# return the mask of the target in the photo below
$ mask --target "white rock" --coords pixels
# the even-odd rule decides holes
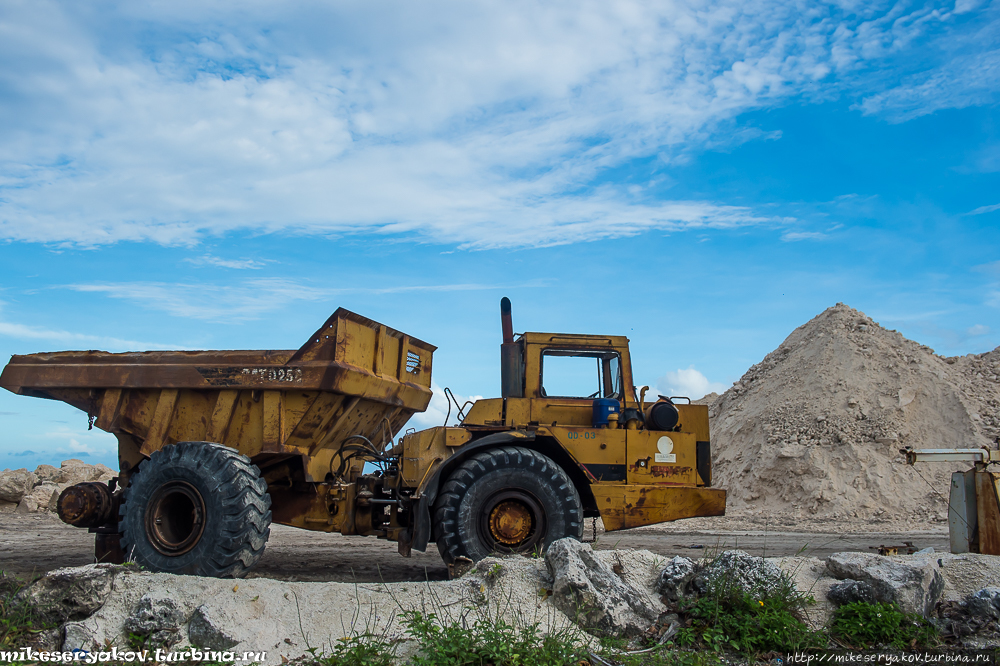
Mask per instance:
[[[658,610],[647,600],[646,595],[623,580],[607,565],[597,558],[589,545],[570,538],[564,538],[553,543],[545,553],[546,566],[553,579],[552,600],[555,606],[572,618],[586,631],[599,636],[632,636],[640,634],[658,617]]]
[[[242,640],[236,636],[239,632],[239,626],[232,615],[221,609],[215,609],[205,606],[201,606],[195,611],[188,628],[188,636],[191,644],[202,648],[213,650],[227,650],[239,644]]]
[[[985,619],[991,619],[995,620],[1000,619],[1000,587],[988,587],[982,589],[967,597],[966,602],[967,610],[973,615],[979,616]]]
[[[68,622],[64,628],[64,637],[62,649],[66,651],[74,651],[78,650],[86,652],[94,651],[99,647],[98,643],[90,629],[84,624],[80,622]]]
[[[933,561],[928,560],[898,561],[877,554],[852,552],[834,554],[827,559],[827,567],[836,578],[867,582],[871,587],[876,600],[885,603],[896,603],[904,611],[929,617],[944,590],[945,582]]]
[[[82,567],[58,569],[49,573],[21,592],[19,596],[28,601],[40,614],[49,619],[61,621],[82,619],[88,617],[103,606],[112,590],[112,584],[117,573],[123,568],[118,565],[106,564],[93,564]]]
[[[52,481],[54,484],[56,478],[60,473],[60,468],[58,468],[48,464],[41,464],[35,469],[34,473],[39,480],[43,482],[46,481]]]
[[[17,503],[34,488],[38,481],[37,477],[31,472],[26,469],[18,469],[14,470],[5,470],[0,473],[0,501]]]
[[[44,483],[36,487],[23,497],[17,507],[16,512],[20,514],[50,511],[55,511],[58,498],[62,488],[56,485],[48,483]]]
[[[656,590],[670,601],[677,601],[686,595],[686,585],[694,578],[696,571],[695,564],[691,559],[676,555],[662,570],[658,579]]]
[[[707,581],[738,588],[755,597],[764,596],[790,583],[787,577],[776,564],[760,557],[752,556],[743,551],[731,550],[724,552],[710,563],[701,574]]]

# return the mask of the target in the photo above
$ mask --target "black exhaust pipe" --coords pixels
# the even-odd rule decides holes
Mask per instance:
[[[502,297],[500,304],[503,338],[501,343],[505,344],[514,343],[514,337],[511,312],[511,303],[508,297]]]
[[[518,398],[523,397],[524,386],[523,375],[523,349],[520,343],[515,342],[511,314],[511,302],[507,297],[503,297],[500,302],[502,330],[503,335],[501,347],[501,397],[506,398]]]

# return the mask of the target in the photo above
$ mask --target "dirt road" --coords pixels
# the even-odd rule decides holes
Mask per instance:
[[[274,525],[264,557],[250,576],[299,581],[354,581],[358,582],[440,580],[447,578],[447,570],[432,544],[424,554],[414,551],[411,558],[399,557],[395,545],[372,537],[346,537],[335,534],[323,534]],[[667,556],[682,555],[694,558],[723,549],[738,548],[759,556],[786,556],[799,554],[823,557],[842,550],[868,551],[870,547],[911,541],[918,548],[932,547],[937,551],[948,551],[948,538],[945,526],[933,531],[901,532],[832,533],[820,531],[702,530],[684,531],[680,522],[667,526],[598,534],[596,549],[644,549]],[[18,515],[0,513],[0,570],[22,576],[43,573],[57,568],[87,564],[93,560],[93,537],[84,530],[67,526],[50,514]],[[586,540],[591,538],[591,529],[588,521]]]

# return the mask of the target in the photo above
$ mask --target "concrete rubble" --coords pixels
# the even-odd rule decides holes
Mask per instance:
[[[7,512],[28,513],[55,512],[57,499],[64,489],[74,484],[91,481],[104,483],[117,476],[117,472],[102,464],[91,465],[77,459],[63,461],[59,468],[47,464],[39,465],[33,473],[26,469],[6,470],[0,471],[0,513]]]
[[[564,538],[553,543],[545,555],[546,568],[552,577],[552,601],[556,607],[579,624],[598,636],[638,636],[658,617],[662,608],[656,608],[647,592],[638,589],[616,574],[612,567],[601,560],[588,544],[569,538]]]
[[[712,562],[660,557],[647,551],[594,551],[586,544],[565,539],[554,544],[544,559],[520,557],[486,558],[459,579],[441,582],[369,584],[286,582],[260,578],[235,581],[142,572],[130,566],[94,565],[51,572],[21,594],[63,626],[53,648],[90,650],[105,644],[127,647],[131,641],[178,650],[191,646],[236,652],[267,652],[266,664],[305,655],[311,648],[326,652],[342,637],[368,633],[407,640],[401,617],[406,611],[436,614],[442,621],[505,622],[514,626],[538,625],[541,632],[568,631],[592,645],[598,636],[639,634],[669,610],[659,597],[671,591],[685,590],[679,596],[699,594],[689,583],[698,577],[706,582],[728,570],[741,572],[727,579],[749,592],[765,590],[781,581],[793,583],[802,594],[815,596],[817,604],[806,608],[807,621],[815,628],[823,627],[835,607],[826,597],[848,574],[886,599],[890,595],[926,612],[928,596],[959,608],[965,626],[980,627],[1000,614],[1000,588],[981,583],[1000,580],[1000,557],[981,555],[950,555],[937,558],[840,553],[824,562],[813,557],[759,559],[736,550],[723,553]]]
[[[903,562],[870,553],[837,553],[827,559],[827,567],[836,578],[867,583],[875,600],[884,603],[895,603],[905,612],[930,617],[937,601],[941,599],[945,583],[937,565],[929,560],[917,560],[913,562]]]

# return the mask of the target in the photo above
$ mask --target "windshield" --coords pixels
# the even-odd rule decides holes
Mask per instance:
[[[542,395],[552,397],[586,398],[591,399],[599,397],[621,399],[621,374],[619,353],[613,352],[583,352],[576,350],[565,350],[551,349],[542,351]]]

